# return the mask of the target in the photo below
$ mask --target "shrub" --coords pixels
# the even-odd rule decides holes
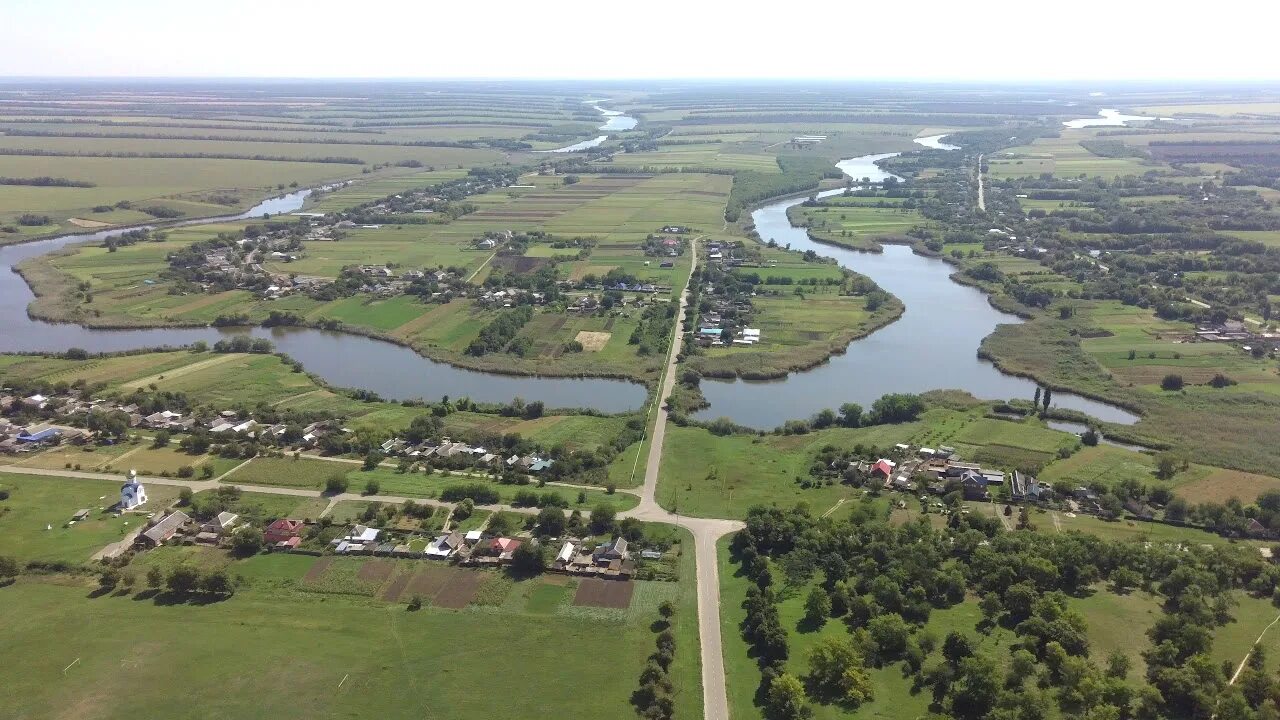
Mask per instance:
[[[1161,388],[1166,391],[1178,391],[1183,389],[1184,383],[1182,376],[1175,374],[1168,374],[1161,380]]]

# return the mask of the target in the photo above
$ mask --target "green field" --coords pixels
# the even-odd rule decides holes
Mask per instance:
[[[143,525],[148,513],[161,511],[178,497],[178,488],[153,484],[147,487],[148,501],[138,513],[127,513],[115,518],[106,511],[119,500],[120,482],[0,473],[0,488],[10,493],[8,500],[0,500],[0,532],[5,538],[3,554],[22,561],[65,562],[73,565],[88,564],[91,555],[111,543],[120,541],[128,532]],[[88,519],[71,525],[67,524],[80,509],[89,509]]]
[[[313,717],[338,717],[373,712],[385,717],[469,718],[500,713],[510,707],[512,693],[560,712],[593,717],[613,717],[625,704],[653,642],[650,627],[660,600],[675,599],[680,609],[676,619],[678,650],[673,675],[677,688],[678,717],[693,718],[702,709],[698,678],[696,621],[691,584],[639,583],[630,610],[583,612],[553,597],[566,591],[544,590],[543,580],[507,585],[496,605],[474,606],[464,611],[427,608],[415,613],[371,598],[301,592],[296,589],[314,559],[303,556],[261,556],[229,567],[248,583],[231,599],[210,604],[170,603],[125,596],[86,597],[87,587],[27,581],[3,590],[6,607],[27,619],[21,624],[6,623],[0,634],[0,656],[11,662],[30,655],[9,680],[19,716],[59,716],[100,700],[100,694],[118,678],[122,661],[135,681],[128,701],[101,706],[99,717],[132,717],[140,706],[162,714],[183,713],[194,705],[223,718],[246,718],[296,710],[297,698],[305,696]],[[506,661],[521,666],[519,677],[504,682],[504,693],[490,693],[492,654],[474,652],[477,647],[500,648]],[[545,663],[545,648],[565,643],[575,651]],[[239,656],[235,664],[209,665],[209,652]],[[566,682],[589,682],[592,693],[564,692]],[[47,647],[48,633],[60,633],[56,652]],[[369,652],[374,647],[393,647],[392,655]],[[64,677],[61,669],[79,658]],[[427,668],[448,668],[448,672],[425,672]],[[177,682],[184,692],[171,692]]]

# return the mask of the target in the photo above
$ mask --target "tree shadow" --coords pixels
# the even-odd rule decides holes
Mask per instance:
[[[658,619],[650,624],[650,630],[655,633],[659,633],[668,629],[671,627],[671,623],[665,619]]]
[[[820,631],[825,624],[825,621],[819,621],[806,616],[801,618],[796,625],[797,632],[801,634],[809,634]]]
[[[160,593],[159,589],[155,588],[146,588],[133,596],[133,601],[144,601],[153,599]]]

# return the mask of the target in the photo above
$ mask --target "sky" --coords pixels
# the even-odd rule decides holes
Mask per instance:
[[[764,3],[753,0],[643,0],[639,2],[586,2],[579,0],[412,0],[214,0],[0,0],[0,15],[10,29],[0,46],[0,76],[100,77],[542,78],[547,79],[720,78],[1051,82],[1137,80],[1213,81],[1218,80],[1280,81],[1280,61],[1272,34],[1280,18],[1277,0],[1247,0],[1216,4],[1122,0],[1020,0]]]

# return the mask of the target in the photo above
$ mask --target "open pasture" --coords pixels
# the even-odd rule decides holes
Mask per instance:
[[[1073,177],[1083,175],[1110,178],[1126,175],[1139,175],[1158,166],[1144,163],[1139,159],[1130,157],[1112,158],[1094,155],[1079,144],[1081,140],[1089,140],[1093,135],[1085,131],[1064,131],[1059,138],[1040,138],[1028,145],[1013,148],[988,157],[985,161],[993,178],[1036,176],[1047,173],[1060,177]]]

